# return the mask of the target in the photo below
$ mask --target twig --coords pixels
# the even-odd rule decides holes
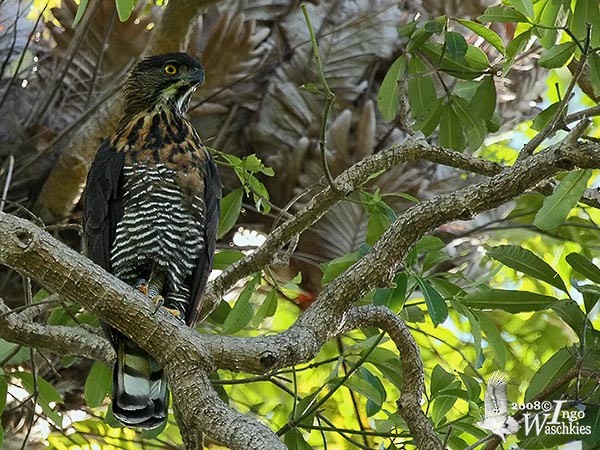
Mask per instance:
[[[582,73],[587,60],[590,46],[590,39],[591,29],[590,24],[587,24],[587,35],[585,45],[577,69],[573,75],[556,112],[552,118],[540,132],[523,147],[517,159],[517,163],[532,155],[538,146],[549,136],[555,131],[557,126],[563,122],[566,109],[572,97],[573,92]]]
[[[341,193],[336,186],[335,182],[329,169],[326,152],[326,133],[328,118],[336,98],[335,94],[329,88],[324,72],[317,42],[313,27],[307,9],[306,4],[302,4],[301,9],[306,22],[313,50],[318,75],[323,86],[324,91],[317,89],[317,92],[325,98],[325,107],[322,115],[319,142],[319,146],[323,170],[330,188],[337,193]]]
[[[4,208],[8,194],[9,187],[11,183],[12,176],[14,167],[14,156],[9,154],[8,161],[8,165],[6,179],[3,190],[1,199],[0,200],[0,212],[2,212]]]

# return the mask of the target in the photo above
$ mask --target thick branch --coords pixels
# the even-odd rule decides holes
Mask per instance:
[[[27,320],[27,312],[21,313],[13,313],[0,298],[0,337],[8,341],[34,348],[46,349],[62,355],[76,355],[103,361],[111,365],[114,361],[114,351],[106,339],[101,338],[96,334],[79,327],[51,326],[44,325]]]
[[[575,167],[596,168],[600,166],[600,145],[592,143],[581,144],[570,138],[478,184],[422,202],[410,208],[394,222],[370,252],[324,289],[311,308],[304,313],[291,328],[279,334],[252,338],[200,335],[185,327],[169,314],[162,311],[153,316],[153,307],[146,298],[25,220],[0,213],[0,262],[34,278],[49,289],[60,293],[64,298],[81,304],[141,344],[144,349],[155,355],[173,382],[175,400],[183,415],[195,429],[236,449],[283,448],[281,442],[261,424],[230,409],[220,401],[210,386],[206,373],[214,367],[263,373],[272,369],[294,365],[313,358],[325,342],[343,330],[344,317],[351,305],[375,287],[388,284],[404,256],[419,238],[435,227],[457,219],[464,219],[502,204],[535,187],[542,181],[563,170]],[[411,159],[417,151],[431,159],[442,155],[455,156],[454,152],[442,151],[423,142],[411,142],[381,156],[382,161],[371,158],[349,170],[365,167],[365,175],[398,161]],[[402,409],[414,403],[415,398],[401,401]],[[244,428],[233,436],[231,430],[236,426]],[[341,183],[337,186],[347,190],[349,186]],[[348,184],[361,182],[352,177]],[[286,230],[276,231],[285,236]]]
[[[352,307],[345,316],[345,322],[343,328],[349,330],[364,327],[377,327],[387,332],[396,345],[401,357],[403,380],[402,392],[401,397],[398,401],[398,411],[405,420],[410,429],[412,436],[420,450],[439,450],[443,448],[443,444],[439,439],[431,423],[426,416],[421,406],[422,397],[425,391],[423,364],[418,346],[404,322],[388,308],[379,306]]]
[[[51,291],[60,292],[63,298],[82,305],[138,342],[146,350],[155,356],[164,369],[171,383],[174,398],[188,426],[199,433],[203,433],[235,450],[285,449],[283,445],[271,431],[255,419],[240,414],[223,403],[210,385],[207,374],[213,368],[211,359],[204,349],[201,342],[194,339],[195,333],[168,313],[161,310],[154,314],[155,307],[141,294],[27,221],[0,212],[0,234],[2,241],[0,248],[0,262],[36,279]]]

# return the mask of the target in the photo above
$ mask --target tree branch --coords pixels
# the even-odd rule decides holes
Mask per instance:
[[[407,423],[418,449],[423,450],[441,450],[443,445],[429,420],[423,411],[421,404],[422,397],[425,391],[423,363],[418,346],[412,335],[400,317],[388,308],[380,306],[352,307],[345,316],[344,331],[364,327],[377,327],[387,332],[395,344],[401,356],[403,379],[402,394],[397,403],[398,411]]]
[[[271,431],[255,420],[240,414],[221,402],[210,384],[207,373],[216,367],[258,373],[298,364],[313,358],[324,343],[342,332],[350,305],[376,287],[388,285],[405,255],[425,233],[449,221],[468,218],[507,202],[561,171],[576,167],[595,168],[600,167],[600,144],[579,142],[575,139],[587,123],[581,123],[575,134],[482,182],[420,203],[410,208],[395,221],[365,256],[325,287],[314,303],[288,330],[275,335],[245,338],[198,334],[161,309],[154,315],[154,305],[142,295],[50,236],[29,222],[6,214],[0,214],[0,262],[36,280],[49,289],[59,293],[66,299],[82,305],[131,338],[156,357],[172,382],[173,395],[187,426],[235,449],[285,448]],[[363,161],[341,175],[335,183],[346,192],[366,181],[368,175],[419,155],[437,161],[456,158],[448,164],[458,166],[471,157],[433,147],[424,142],[410,141],[405,144]],[[313,219],[310,211],[319,211],[318,197],[332,204],[337,200],[326,189],[296,215],[295,230],[275,229],[274,234],[280,239],[292,236]],[[415,392],[400,399],[401,412],[419,424],[421,419],[415,408],[419,400]],[[253,262],[268,262],[269,256],[260,248]],[[429,437],[428,445],[435,447],[437,437]],[[269,245],[274,246],[281,242],[270,237]],[[418,371],[410,375],[418,378]]]
[[[83,356],[87,358],[100,360],[110,365],[114,363],[114,351],[107,340],[92,332],[80,327],[54,326],[44,325],[28,320],[31,315],[29,310],[19,313],[13,312],[0,298],[0,337],[8,341],[29,347],[46,349],[62,355],[74,355]]]

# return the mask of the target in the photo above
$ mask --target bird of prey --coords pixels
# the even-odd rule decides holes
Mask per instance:
[[[496,371],[489,378],[484,398],[484,420],[475,424],[478,426],[489,430],[494,434],[498,435],[505,443],[507,434],[508,435],[517,433],[520,427],[514,418],[508,415],[507,384],[507,378],[502,372]]]
[[[192,94],[204,79],[204,70],[200,63],[183,52],[147,57],[134,67],[126,83],[124,92],[125,110],[118,129],[101,143],[89,172],[84,200],[84,226],[87,254],[93,261],[125,282],[138,289],[189,325],[195,322],[212,265],[221,194],[221,182],[216,166],[193,127],[184,117]],[[104,327],[117,353],[117,360],[113,374],[112,410],[115,417],[126,426],[153,428],[163,423],[167,417],[169,394],[161,366],[135,343],[113,328]]]

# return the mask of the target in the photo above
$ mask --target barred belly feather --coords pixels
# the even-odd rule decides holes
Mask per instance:
[[[165,304],[179,309],[183,312],[189,300],[189,281],[205,243],[201,226],[204,222],[204,205],[202,199],[196,196],[192,202],[185,202],[184,196],[175,180],[175,172],[160,164],[152,166],[144,164],[136,164],[123,167],[124,186],[123,193],[123,218],[117,225],[115,239],[112,248],[111,263],[115,276],[130,284],[134,284],[140,278],[148,278],[152,269],[158,267],[166,273]]]

